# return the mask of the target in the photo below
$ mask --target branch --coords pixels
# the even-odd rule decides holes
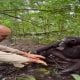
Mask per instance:
[[[29,35],[31,36],[34,35],[38,36],[43,35],[54,33],[60,32],[58,31],[53,31],[49,32],[41,32],[37,33],[33,32],[29,33],[30,32],[24,33],[19,34],[19,36],[23,36],[24,34],[24,36]],[[65,31],[67,30],[62,30]]]
[[[8,9],[0,10],[0,12],[8,12],[19,11],[24,10],[31,11],[29,10],[40,11],[46,11],[50,12],[51,11],[52,13],[52,10],[48,10],[42,9],[36,9],[33,8],[29,9]]]
[[[11,17],[18,19],[22,19],[16,16],[11,15],[3,12],[0,13],[8,16]]]

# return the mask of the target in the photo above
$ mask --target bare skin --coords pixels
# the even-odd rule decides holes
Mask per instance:
[[[18,57],[19,58],[20,55],[20,58],[21,58],[23,59],[26,58],[26,60],[25,60],[26,62],[23,62],[19,64],[23,64],[24,63],[25,66],[25,65],[33,62],[33,63],[40,63],[40,64],[47,65],[47,63],[40,59],[45,59],[46,58],[40,55],[31,54],[31,52],[24,52],[17,49],[14,49],[6,46],[0,45],[0,51],[2,51],[2,53],[5,52],[4,54],[10,53],[10,56],[11,54],[16,54],[16,55],[14,55],[14,57]],[[0,25],[0,42],[4,40],[11,34],[11,31],[10,28],[7,27],[2,25]],[[8,60],[8,58],[7,57],[4,57],[5,55],[2,56],[4,58],[4,60],[0,57],[1,59],[0,59],[2,62],[6,62],[5,59]],[[11,61],[8,62],[12,63],[14,61],[12,56],[10,57]],[[27,60],[27,59],[29,59]],[[13,61],[11,62],[11,61]],[[17,59],[16,59],[17,60]],[[19,61],[19,60],[18,61]],[[21,60],[20,60],[21,61]],[[17,61],[16,62],[17,62]]]

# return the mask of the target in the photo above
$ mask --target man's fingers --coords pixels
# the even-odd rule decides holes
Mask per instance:
[[[38,58],[34,59],[30,59],[30,61],[28,62],[23,63],[25,64],[34,63],[38,63],[39,65],[39,63],[44,65],[47,66],[47,63],[45,61],[41,60]]]
[[[34,58],[38,58],[45,59],[45,57],[40,55],[30,54],[29,57]]]
[[[47,63],[42,60],[37,60],[36,63],[40,63],[46,66],[47,66]]]
[[[27,52],[23,52],[22,54],[23,56],[35,59],[38,58],[45,59],[45,57],[40,55],[32,54],[30,53],[32,52],[25,53]]]
[[[29,51],[28,54],[29,57],[36,58],[40,58],[45,59],[45,57],[40,55],[35,54],[31,54],[31,51]]]

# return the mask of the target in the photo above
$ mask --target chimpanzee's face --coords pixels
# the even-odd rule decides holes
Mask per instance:
[[[75,43],[76,43],[76,38],[72,37],[68,37],[63,39],[62,38],[61,44],[60,42],[59,47],[63,47],[64,48],[68,46],[70,46]]]

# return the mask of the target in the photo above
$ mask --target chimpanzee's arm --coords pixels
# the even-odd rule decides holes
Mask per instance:
[[[36,50],[37,52],[38,53],[49,50],[50,49],[54,48],[61,47],[65,48],[66,46],[69,47],[73,46],[80,45],[80,37],[67,37],[65,38],[60,41],[50,45],[48,45],[44,47],[42,47]]]
[[[72,66],[68,68],[61,71],[60,72],[59,74],[69,73],[72,72],[79,70],[80,70],[80,60],[78,61]]]
[[[50,49],[58,47],[60,42],[56,42],[56,43],[43,47],[40,48],[35,51],[38,53],[49,50]]]

